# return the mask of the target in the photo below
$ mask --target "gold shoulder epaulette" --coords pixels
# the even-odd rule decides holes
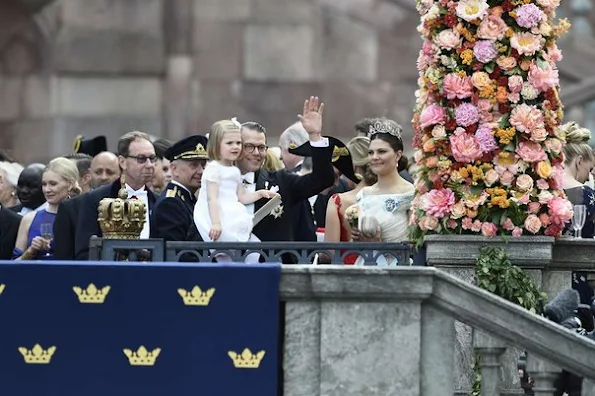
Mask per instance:
[[[177,186],[174,186],[173,190],[172,188],[171,188],[167,190],[166,195],[167,198],[174,197],[176,196],[177,192]]]

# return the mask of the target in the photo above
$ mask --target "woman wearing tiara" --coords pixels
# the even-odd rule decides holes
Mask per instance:
[[[352,241],[400,243],[407,240],[408,214],[414,194],[414,186],[399,175],[399,166],[404,160],[401,134],[402,130],[401,126],[391,119],[379,118],[370,126],[369,169],[378,177],[378,181],[371,186],[362,188],[358,194],[356,203],[359,207],[359,227],[352,229]],[[398,264],[396,259],[388,254],[378,257],[377,264],[382,265]],[[354,264],[359,265],[364,264],[361,258]]]

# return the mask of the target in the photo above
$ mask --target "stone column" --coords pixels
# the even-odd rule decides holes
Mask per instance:
[[[192,0],[169,0],[164,3],[164,20],[167,58],[166,59],[163,103],[165,136],[173,141],[178,140],[189,134],[200,133],[195,131],[191,121],[191,92],[194,69],[192,56],[194,20],[193,15]]]

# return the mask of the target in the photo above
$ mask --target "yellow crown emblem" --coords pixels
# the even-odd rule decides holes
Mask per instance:
[[[0,295],[2,294],[5,288],[5,284],[0,284]]]
[[[129,349],[124,349],[123,352],[127,357],[131,366],[154,366],[155,362],[161,351],[161,348],[155,348],[153,351],[149,352],[144,346],[140,346],[136,352]]]
[[[233,351],[228,351],[228,354],[232,360],[235,367],[239,369],[258,368],[261,362],[265,355],[265,351],[260,351],[256,354],[254,354],[247,348],[245,348],[240,355]]]
[[[191,291],[187,291],[181,288],[177,290],[179,294],[182,298],[185,305],[194,306],[208,306],[210,302],[211,298],[214,294],[216,290],[215,288],[211,288],[203,292],[199,286],[194,286]]]
[[[118,193],[118,198],[105,198],[100,201],[98,208],[98,220],[102,233],[103,238],[110,239],[139,239],[140,235],[145,223],[146,211],[146,205],[141,199],[127,199],[128,195],[125,185],[125,176],[121,177],[121,188]]]
[[[23,356],[26,364],[49,364],[53,355],[57,348],[54,346],[52,346],[45,351],[39,344],[35,344],[31,351],[24,347],[19,347],[18,350]]]
[[[80,303],[99,304],[103,304],[110,290],[110,286],[105,286],[99,290],[92,282],[86,289],[76,286],[73,287],[73,291],[75,292],[78,297]]]

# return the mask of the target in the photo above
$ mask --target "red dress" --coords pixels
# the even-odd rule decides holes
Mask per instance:
[[[331,198],[334,202],[337,209],[337,213],[340,221],[340,242],[348,242],[350,238],[349,237],[350,233],[348,229],[344,225],[344,218],[341,212],[342,203],[339,194],[333,194]],[[355,264],[356,260],[358,259],[359,255],[355,253],[348,253],[344,258],[344,265],[351,265]],[[344,254],[345,250],[340,253]]]

